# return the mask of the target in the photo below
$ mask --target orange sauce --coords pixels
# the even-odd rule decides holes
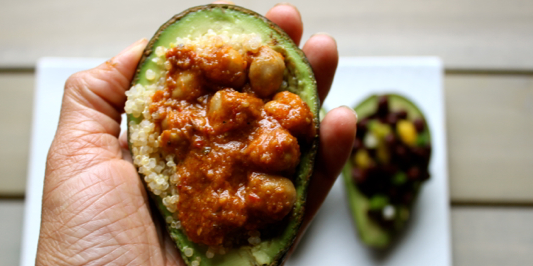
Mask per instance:
[[[177,205],[179,219],[188,237],[194,242],[212,246],[224,244],[235,236],[249,230],[259,230],[272,223],[282,220],[291,210],[296,198],[296,193],[291,180],[300,159],[300,144],[307,141],[314,135],[313,116],[308,106],[295,94],[284,92],[260,98],[250,88],[246,73],[253,55],[248,55],[240,59],[233,54],[231,48],[223,47],[206,56],[199,56],[193,51],[184,47],[176,47],[168,51],[166,55],[172,66],[166,78],[165,89],[154,94],[149,108],[160,134],[161,149],[164,155],[174,155],[178,178],[176,187],[179,197]]]

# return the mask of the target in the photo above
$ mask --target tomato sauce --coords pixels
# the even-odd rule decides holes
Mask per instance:
[[[180,45],[169,50],[165,57],[172,64],[165,81],[165,89],[154,93],[149,109],[160,135],[160,144],[163,155],[174,155],[176,165],[177,183],[175,188],[179,197],[177,205],[178,217],[188,237],[194,242],[213,246],[226,244],[239,235],[251,230],[259,230],[270,224],[281,220],[291,211],[296,198],[296,192],[291,179],[299,162],[300,155],[300,145],[314,136],[313,116],[309,108],[297,95],[286,92],[259,98],[251,87],[248,76],[249,66],[255,55],[251,54],[241,55],[230,47],[220,47],[207,54],[197,55],[194,50]]]

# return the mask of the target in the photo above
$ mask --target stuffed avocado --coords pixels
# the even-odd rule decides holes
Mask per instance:
[[[354,108],[361,119],[357,126],[357,132],[351,156],[344,168],[343,175],[348,196],[349,203],[361,240],[370,247],[381,248],[387,247],[391,242],[395,234],[399,232],[405,225],[409,218],[412,206],[423,182],[430,178],[428,168],[431,151],[431,142],[429,129],[422,113],[412,102],[399,95],[391,95],[371,96]]]
[[[128,140],[134,163],[149,192],[167,224],[167,228],[187,265],[279,265],[294,241],[302,220],[308,183],[312,171],[317,148],[319,103],[313,72],[304,54],[280,28],[260,15],[238,6],[213,4],[191,8],[173,17],[161,27],[150,41],[139,64],[130,90],[126,93],[128,98],[125,109],[128,116]]]

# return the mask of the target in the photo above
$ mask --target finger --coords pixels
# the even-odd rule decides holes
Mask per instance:
[[[313,35],[304,45],[303,50],[307,57],[312,67],[317,83],[317,88],[321,104],[324,101],[331,87],[338,63],[338,53],[336,41],[329,35],[321,33]]]
[[[315,169],[308,188],[308,195],[305,207],[306,209],[304,216],[301,230],[297,240],[301,237],[309,224],[324,201],[350,154],[355,137],[356,131],[357,116],[352,109],[345,106],[331,110],[321,123],[320,134],[320,144],[315,164]]]
[[[296,44],[298,46],[300,42],[302,36],[303,30],[303,24],[301,19],[301,15],[296,7],[289,4],[283,3],[285,4],[279,4],[275,6],[268,11],[265,16],[267,18],[276,24],[287,33]]]
[[[135,72],[136,67],[148,40],[143,39],[133,44],[116,56],[97,67],[92,69],[74,74],[67,81],[65,87],[65,95],[63,101],[60,125],[76,129],[90,129],[98,131],[90,133],[110,133],[118,137],[120,116],[126,99],[125,92],[129,88],[130,82]]]

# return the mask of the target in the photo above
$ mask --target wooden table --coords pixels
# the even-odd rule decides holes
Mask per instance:
[[[446,70],[444,83],[446,106],[454,265],[533,265],[533,226],[529,225],[533,216],[533,2],[524,0],[467,0],[433,1],[410,0],[394,1],[331,0],[326,2],[297,0],[291,2],[299,7],[304,21],[304,40],[315,32],[327,32],[336,38],[341,56],[417,56],[436,55],[443,59]],[[49,0],[45,1],[11,1],[3,4],[0,10],[0,82],[3,95],[0,99],[1,120],[0,165],[0,228],[14,228],[8,225],[20,225],[24,194],[30,132],[35,62],[41,56],[110,57],[141,37],[149,38],[160,24],[174,14],[188,7],[206,3],[199,1],[142,1],[83,1]],[[20,232],[8,229],[1,229],[0,246],[8,246],[16,248],[0,250],[0,265],[19,261],[16,246],[19,242]],[[264,1],[237,1],[238,4],[264,14],[275,3]]]

